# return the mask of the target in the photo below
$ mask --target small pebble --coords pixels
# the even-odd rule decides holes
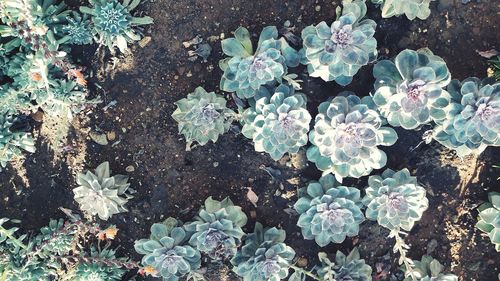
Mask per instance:
[[[130,166],[127,166],[125,170],[130,173],[135,171],[135,167],[132,165],[128,165]]]

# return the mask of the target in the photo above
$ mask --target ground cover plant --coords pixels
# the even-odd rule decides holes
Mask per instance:
[[[293,280],[496,280],[500,275],[499,251],[498,154],[500,123],[500,84],[496,76],[497,45],[494,3],[481,2],[466,4],[408,0],[380,1],[351,0],[337,1],[187,1],[94,0],[84,1],[40,0],[4,1],[0,2],[0,191],[0,280]],[[465,25],[461,18],[475,18]]]

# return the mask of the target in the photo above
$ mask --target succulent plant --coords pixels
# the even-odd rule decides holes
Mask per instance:
[[[371,275],[372,271],[371,267],[365,263],[364,259],[361,259],[358,249],[354,248],[347,256],[340,251],[336,251],[335,262],[329,260],[326,253],[322,252],[318,254],[321,264],[317,270],[318,275],[321,279],[326,281],[343,280],[371,281],[372,279]]]
[[[187,244],[189,237],[186,232],[177,220],[173,218],[169,218],[163,223],[157,223],[152,225],[150,238],[136,241],[134,245],[136,252],[143,255],[142,262],[143,265],[153,267],[157,273],[158,277],[162,277],[166,281],[176,281],[180,278],[201,267],[201,254],[197,249],[193,248]]]
[[[47,255],[55,255],[62,256],[66,255],[73,250],[74,244],[74,237],[76,233],[76,229],[68,229],[68,231],[60,232],[63,227],[65,223],[63,219],[56,220],[50,219],[48,226],[42,227],[40,230],[40,234],[34,239],[36,244],[40,245],[43,244],[44,251],[39,255],[47,257]]]
[[[242,132],[244,136],[253,140],[254,144],[255,150],[259,152],[266,152],[276,161],[282,158],[285,153],[297,153],[301,147],[307,144],[308,140],[309,125],[311,117],[306,107],[306,98],[304,94],[300,93],[296,93],[293,87],[283,84],[274,89],[272,96],[266,89],[257,99],[255,106],[251,106],[243,112],[243,127]]]
[[[107,264],[100,263],[96,262],[85,262],[79,264],[73,274],[71,281],[118,281],[122,280],[123,275],[125,274],[126,270],[121,267],[111,263]],[[97,260],[116,260],[115,254],[115,250],[105,248],[100,251],[92,247],[90,257]],[[124,261],[127,259],[120,259]]]
[[[448,273],[443,273],[443,265],[439,261],[435,259],[430,256],[424,255],[420,261],[413,261],[414,266],[412,270],[414,274],[418,281],[458,281],[458,277],[456,275]],[[403,280],[406,281],[412,281],[412,277],[408,277]]]
[[[318,108],[319,112],[315,119],[315,126],[308,135],[312,145],[307,151],[307,158],[316,164],[318,169],[327,173],[333,173],[340,183],[344,177],[358,178],[368,174],[374,169],[380,169],[386,165],[387,157],[385,153],[377,147],[380,145],[387,146],[393,145],[397,139],[397,133],[391,128],[382,126],[382,120],[377,112],[369,107],[373,105],[369,96],[361,99],[350,92],[343,92],[334,98],[320,104]]]
[[[496,251],[500,253],[500,193],[496,192],[491,192],[488,194],[489,202],[483,204],[478,208],[479,212],[478,221],[476,227],[487,234],[491,241],[495,246]]]
[[[172,115],[173,119],[178,122],[179,133],[184,135],[187,143],[186,147],[188,151],[193,141],[201,145],[206,145],[209,141],[216,142],[219,136],[228,131],[235,115],[234,112],[226,107],[226,101],[223,97],[212,92],[208,93],[201,87],[197,87],[193,93],[188,94],[187,98],[184,98],[176,102],[177,108]]]
[[[392,126],[398,127],[400,126],[408,130],[417,128],[432,121],[438,122],[446,117],[446,108],[450,101],[450,95],[443,88],[449,84],[451,77],[445,62],[440,57],[436,56],[428,49],[422,49],[415,51],[406,49],[401,52],[395,57],[394,62],[387,60],[380,61],[374,66],[373,73],[376,80],[375,85],[375,92],[373,99],[383,117],[387,118],[388,123]]]
[[[97,215],[100,219],[105,220],[109,219],[112,215],[128,211],[124,206],[133,196],[130,194],[136,191],[129,188],[128,177],[124,175],[120,175],[110,176],[109,162],[104,162],[95,169],[95,173],[88,171],[84,174],[80,172],[77,176],[77,181],[78,187],[73,189],[75,201],[79,204],[82,211],[92,216]]]
[[[295,255],[295,251],[284,243],[286,236],[286,231],[275,228],[263,228],[262,224],[257,222],[253,233],[246,235],[245,244],[230,261],[233,266],[233,271],[238,275],[242,277],[244,281],[276,281],[284,279],[288,276],[289,268]]]
[[[90,0],[91,7],[80,7],[80,11],[91,16],[93,27],[93,33],[96,34],[96,40],[99,44],[107,46],[113,53],[116,46],[123,54],[127,49],[127,43],[140,40],[141,37],[134,27],[142,25],[147,25],[153,23],[153,19],[147,16],[143,17],[132,17],[131,12],[140,4],[141,0],[125,0],[121,3],[117,0]]]
[[[244,234],[242,227],[247,223],[247,216],[242,212],[241,207],[235,206],[229,198],[219,201],[213,199],[210,197],[205,200],[204,206],[200,211],[198,215],[193,222],[188,223],[184,226],[187,232],[193,233],[189,241],[191,245],[201,252],[208,254],[210,258],[217,260],[230,257],[235,254]]]
[[[93,44],[93,36],[91,23],[89,18],[87,14],[82,15],[76,12],[73,12],[70,17],[66,18],[68,22],[62,27],[62,32],[65,34],[64,37],[57,41],[61,44],[73,44],[78,45]]]
[[[331,242],[336,243],[342,243],[346,237],[352,237],[358,235],[359,226],[364,220],[364,216],[361,210],[362,205],[359,190],[352,187],[341,186],[335,179],[333,175],[329,174],[320,178],[318,182],[311,182],[307,187],[299,190],[299,198],[294,207],[300,216],[298,220],[297,225],[301,228],[304,238],[309,240],[314,239],[319,246],[323,247],[327,245]]]
[[[16,117],[9,113],[0,113],[0,169],[6,167],[7,163],[16,158],[22,157],[22,151],[33,152],[35,151],[35,146],[34,141],[28,133],[20,131],[12,131],[13,125],[16,121]]]
[[[437,124],[440,124],[434,128],[433,138],[445,146],[456,151],[458,155],[462,157],[469,154],[474,154],[478,155],[485,150],[486,146],[500,146],[500,82],[494,83],[494,79],[486,79],[482,81],[477,78],[473,77],[465,79],[463,82],[456,80],[452,80],[447,89],[451,96],[452,101],[447,112],[446,118]]]
[[[381,176],[375,175],[369,177],[365,197],[361,200],[366,207],[366,218],[372,220],[377,220],[378,224],[391,230],[400,229],[410,231],[416,221],[420,220],[424,211],[428,208],[428,200],[426,197],[426,191],[422,186],[418,185],[416,177],[411,176],[407,168],[396,172],[390,169],[386,169]]]
[[[361,67],[375,60],[377,56],[377,42],[374,36],[377,23],[370,19],[363,19],[367,12],[367,8],[364,0],[356,0],[352,1],[344,1],[342,15],[329,27],[326,22],[322,22],[315,26],[306,27],[302,32],[302,36],[304,48],[302,52],[304,53],[305,59],[303,63],[307,65],[308,73],[313,77],[319,77],[326,81],[334,81],[343,86],[351,83],[353,77]]]
[[[413,20],[416,18],[423,20],[428,18],[431,12],[429,7],[431,0],[372,0],[372,3],[380,5],[382,12],[382,17],[387,18],[395,16],[399,16],[405,14],[409,20]]]
[[[281,83],[283,76],[287,74],[288,68],[298,66],[300,58],[297,51],[291,47],[289,45],[284,38],[279,38],[278,31],[275,26],[269,26],[264,28],[260,36],[256,49],[254,51],[249,32],[245,27],[239,27],[234,33],[235,38],[224,39],[221,43],[223,52],[229,57],[219,62],[220,67],[224,72],[220,82],[220,87],[223,91],[232,92],[236,92],[237,96],[241,98],[252,98],[261,87],[266,86],[273,86],[278,83]]]

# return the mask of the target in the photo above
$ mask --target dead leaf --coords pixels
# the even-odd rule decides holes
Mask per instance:
[[[482,51],[476,50],[476,54],[477,53],[481,56],[485,58],[489,59],[500,54],[496,49],[489,49],[491,50]]]
[[[254,191],[253,191],[251,187],[246,187],[247,189],[247,193],[246,195],[248,200],[256,207],[257,207],[257,202],[259,198],[258,197]]]

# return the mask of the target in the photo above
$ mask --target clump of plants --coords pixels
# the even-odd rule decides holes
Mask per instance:
[[[213,199],[210,197],[205,200],[204,208],[201,209],[198,215],[193,222],[187,223],[184,227],[187,232],[192,233],[189,243],[199,251],[208,255],[211,259],[218,260],[234,256],[244,234],[242,228],[247,222],[247,217],[239,206],[235,206],[229,198],[219,201]]]
[[[35,152],[34,139],[27,133],[23,131],[15,131],[14,125],[17,119],[16,117],[9,113],[0,113],[0,169],[6,167],[7,163],[16,158],[22,158],[22,151]]]
[[[458,281],[458,277],[456,275],[448,273],[443,273],[444,266],[437,260],[430,256],[424,255],[420,261],[413,261],[414,267],[413,266],[414,277],[416,277],[416,280],[423,281],[441,280],[444,281]],[[403,280],[406,281],[413,281],[412,277],[408,277]],[[402,271],[405,271],[404,267]]]
[[[163,280],[177,280],[182,277],[187,276],[191,273],[200,268],[201,264],[201,255],[200,251],[188,245],[189,235],[180,222],[173,218],[169,218],[162,223],[156,223],[152,225],[150,238],[136,241],[134,245],[135,250],[140,254],[144,255],[142,259],[142,263],[145,267],[145,273],[154,276],[163,278]]]
[[[111,172],[109,166],[109,162],[105,162],[96,167],[95,172],[87,171],[85,174],[81,173],[77,175],[77,181],[78,187],[73,189],[75,201],[79,204],[81,210],[85,213],[91,216],[97,215],[101,220],[108,220],[112,215],[128,211],[124,205],[134,196],[130,195],[135,192],[133,189],[129,188],[128,177],[124,175],[117,175],[111,176]]]
[[[478,209],[479,212],[478,221],[475,227],[487,234],[491,241],[495,246],[496,251],[500,253],[500,193],[496,192],[490,192],[488,195],[489,202],[482,204]]]
[[[391,128],[382,126],[382,120],[377,111],[371,109],[372,102],[370,97],[360,98],[350,92],[343,92],[334,98],[320,104],[318,108],[319,112],[315,119],[314,127],[309,134],[309,139],[312,144],[307,151],[307,159],[315,163],[317,168],[325,174],[330,173],[334,174],[337,180],[341,183],[343,178],[348,177],[358,178],[368,174],[374,169],[380,169],[386,165],[387,157],[385,153],[377,147],[381,145],[386,146],[393,145],[397,139],[397,133]]]
[[[431,0],[372,0],[372,3],[379,5],[382,11],[382,17],[387,18],[395,16],[399,16],[404,14],[409,20],[413,20],[416,18],[423,20],[429,17],[431,12],[429,7]]]
[[[288,276],[290,266],[295,255],[295,251],[284,243],[286,236],[286,231],[275,228],[264,228],[261,224],[257,222],[253,233],[247,235],[245,239],[244,245],[230,261],[233,266],[233,271],[238,275],[242,277],[244,281],[255,281],[278,280],[283,280]]]
[[[493,79],[488,79],[482,80],[474,77],[470,77],[461,82],[453,79],[447,89],[451,96],[451,102],[445,119],[438,123],[433,132],[433,138],[446,147],[455,150],[460,157],[472,154],[480,155],[488,146],[500,146],[500,82],[495,83]]]
[[[255,105],[250,107],[243,112],[242,117],[243,128],[242,131],[243,135],[253,140],[254,144],[255,150],[259,152],[266,152],[276,161],[280,159],[287,153],[296,154],[301,147],[306,145],[308,141],[309,124],[311,120],[311,116],[307,110],[306,105],[307,97],[303,94],[295,91],[293,87],[285,84],[281,84],[273,90],[269,91],[263,87],[256,98]]]
[[[91,7],[80,6],[81,13],[90,15],[92,24],[91,29],[95,37],[96,42],[107,47],[113,53],[116,46],[123,54],[128,48],[127,44],[141,39],[140,33],[134,28],[138,26],[152,24],[154,20],[149,16],[139,17],[135,17],[130,14],[140,4],[141,0],[125,0],[121,3],[117,0],[90,0]]]
[[[367,19],[363,19],[367,12],[367,8],[364,0],[356,0],[352,1],[344,1],[343,4],[342,14],[330,27],[326,22],[322,22],[315,26],[306,27],[302,32],[304,60],[310,76],[315,77],[319,77],[326,81],[334,81],[343,86],[351,83],[353,77],[361,67],[375,60],[377,56],[377,40],[373,37],[377,25],[373,20]]]
[[[115,252],[110,246],[118,230],[113,226],[102,230],[98,225],[82,221],[77,216],[71,215],[71,221],[51,220],[48,226],[41,229],[39,234],[32,235],[24,234],[18,234],[18,228],[11,224],[15,222],[5,218],[0,219],[0,275],[3,280],[21,281],[26,280],[76,280],[80,281],[101,280],[121,280],[126,271],[137,268],[137,264],[129,259],[115,256]]]
[[[252,98],[262,87],[269,86],[275,86],[283,81],[283,77],[288,73],[288,67],[294,67],[299,65],[300,58],[298,52],[290,46],[284,38],[279,38],[278,29],[274,26],[268,26],[263,29],[260,35],[257,46],[254,49],[249,31],[243,27],[239,27],[234,33],[234,38],[230,38],[222,40],[222,51],[229,57],[219,61],[219,66],[224,72],[220,82],[220,89],[227,92],[235,92],[238,97],[245,99]]]
[[[373,96],[373,100],[382,116],[387,119],[388,123],[392,126],[397,127],[402,127],[407,130],[416,129],[433,121],[438,122],[446,117],[446,108],[449,104],[450,98],[449,94],[443,89],[451,82],[451,76],[445,62],[440,57],[436,56],[428,49],[422,49],[415,51],[407,49],[401,52],[395,57],[394,61],[388,60],[379,61],[374,67],[373,74],[376,80],[374,87],[376,91]]]
[[[342,243],[346,237],[352,237],[358,235],[359,230],[359,226],[364,220],[364,216],[361,210],[362,205],[359,190],[352,187],[341,186],[335,179],[333,175],[329,174],[320,178],[318,182],[312,182],[305,188],[299,190],[299,198],[294,207],[300,216],[296,225],[300,226],[305,239],[314,239],[318,245],[322,247],[332,243]]]
[[[216,142],[221,135],[228,131],[235,116],[234,112],[226,106],[227,101],[223,97],[212,92],[208,93],[203,88],[199,87],[192,93],[188,94],[188,96],[176,102],[177,108],[172,115],[173,118],[178,124],[179,133],[184,135],[187,143],[186,150],[190,150],[192,143],[196,142],[200,145],[204,145],[211,141]]]

